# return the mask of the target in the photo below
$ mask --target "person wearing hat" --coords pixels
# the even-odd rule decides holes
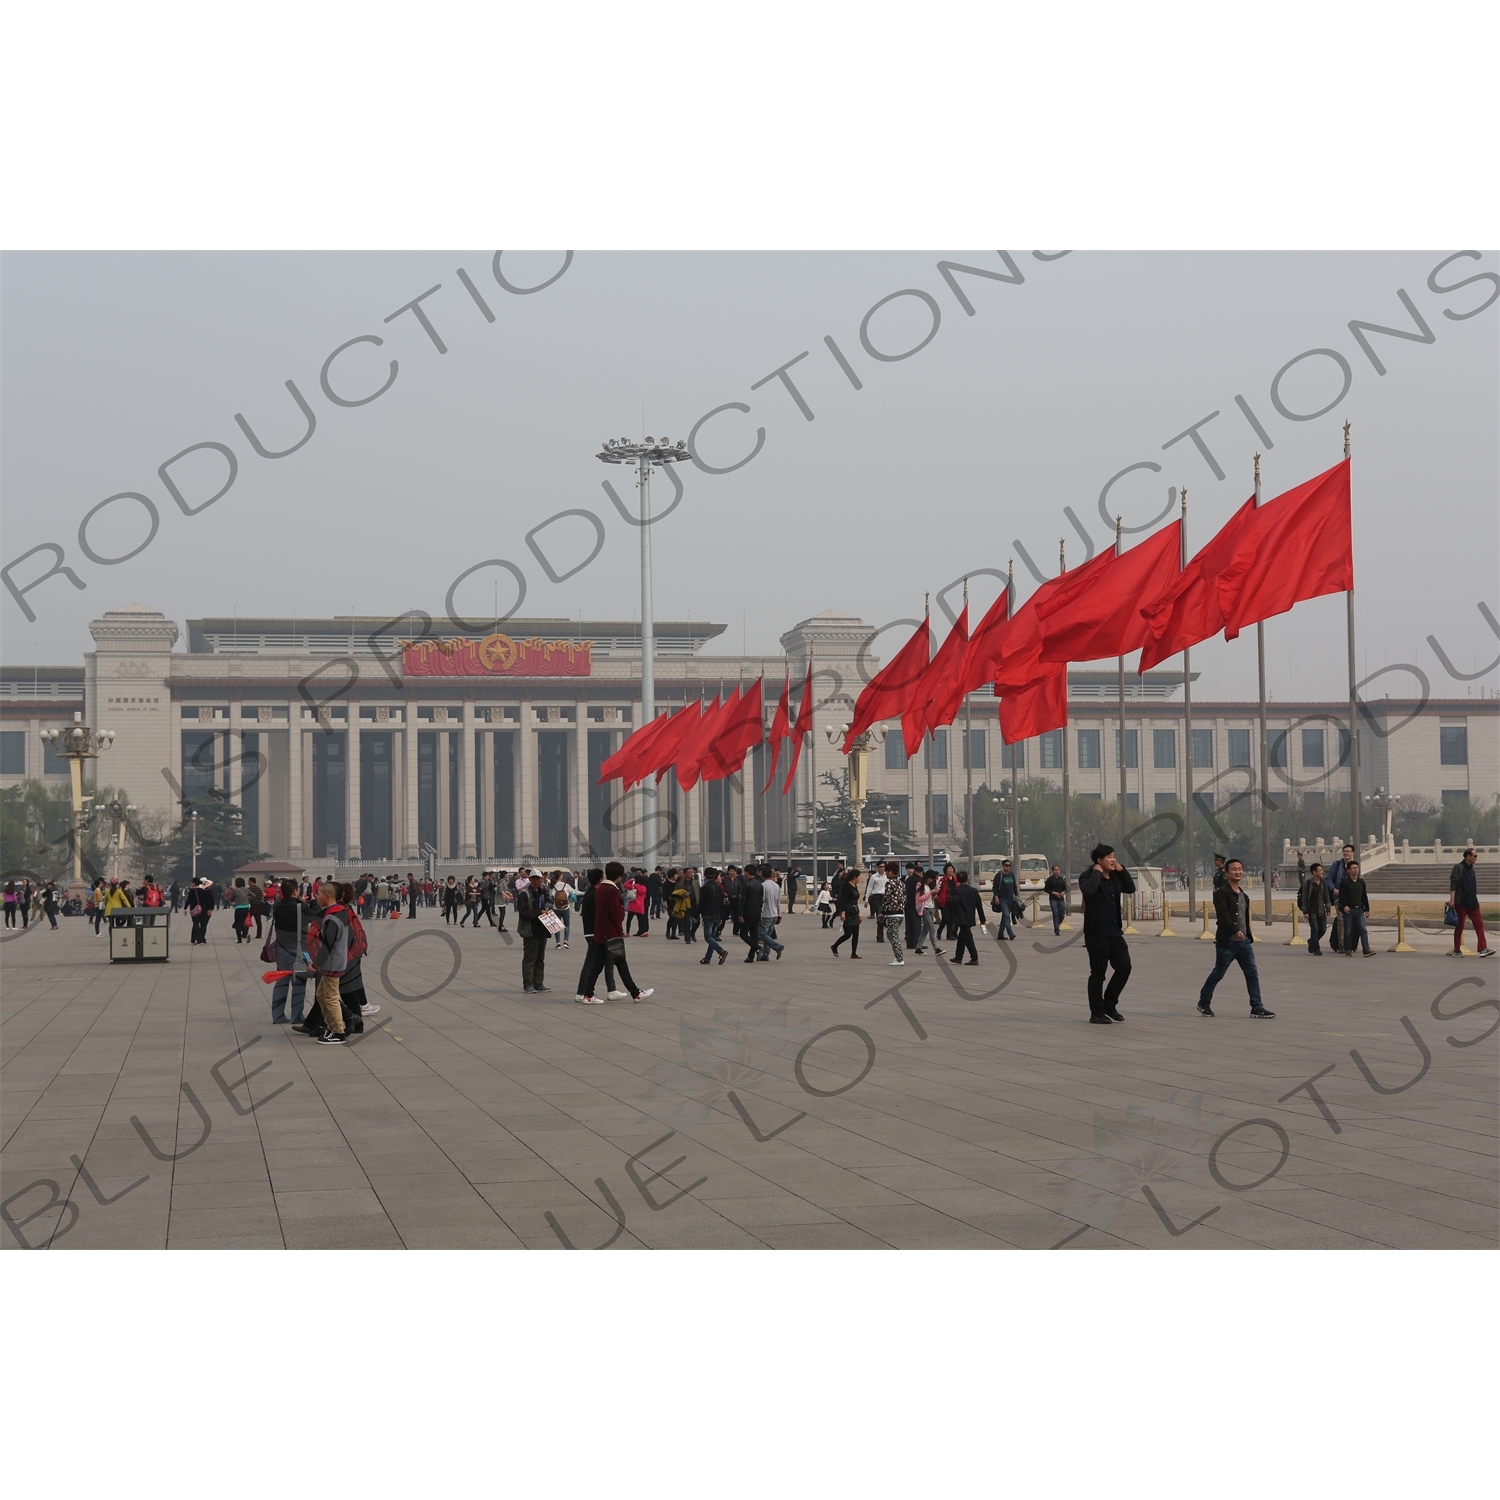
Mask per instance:
[[[1226,859],[1224,855],[1216,852],[1213,856],[1214,866],[1214,871],[1212,879],[1212,886],[1214,893],[1224,887],[1227,881],[1226,868]]]
[[[543,982],[549,935],[548,929],[541,920],[541,914],[552,910],[552,897],[545,884],[545,877],[541,871],[531,871],[526,887],[518,888],[516,898],[517,929],[523,944],[523,991],[528,994],[549,992]]]

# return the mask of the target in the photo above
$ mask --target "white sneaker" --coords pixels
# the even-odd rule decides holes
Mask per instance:
[[[575,1003],[588,1003],[585,997],[581,994],[575,994]]]
[[[654,994],[654,988],[647,988],[639,992],[634,998],[636,1003],[648,998]]]
[[[365,1004],[361,1006],[361,1015],[371,1015],[379,1012],[382,1007],[378,1004]]]
[[[888,966],[905,966],[905,960],[892,960]]]
[[[619,990],[607,991],[607,995],[610,1000],[622,1000],[627,998],[627,992]]]
[[[598,997],[590,997],[585,999],[585,1004],[596,1004],[601,1005],[606,1003],[605,999]]]

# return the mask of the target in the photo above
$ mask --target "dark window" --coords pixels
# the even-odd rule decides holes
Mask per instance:
[[[1288,748],[1287,744],[1288,732],[1284,730],[1274,730],[1268,732],[1269,746],[1269,765],[1274,768],[1286,768],[1288,764]]]
[[[1304,767],[1322,767],[1324,763],[1325,737],[1322,728],[1304,728],[1301,732],[1302,763]]]
[[[1214,763],[1214,731],[1210,729],[1196,729],[1192,729],[1192,763],[1195,768],[1212,768]]]
[[[26,731],[2,731],[0,735],[0,774],[24,775],[26,770]]]
[[[613,783],[597,784],[603,762],[615,750],[615,731],[588,730],[589,852],[591,858],[602,859],[612,854],[612,818],[605,817],[612,798],[617,795]]]
[[[1025,769],[1025,744],[1024,740],[1011,744],[1004,745],[1002,751],[1002,766],[1006,769]]]
[[[360,737],[360,848],[362,860],[368,862],[394,859],[393,829],[392,734],[384,731],[364,731]]]
[[[341,863],[344,857],[346,834],[346,735],[342,732],[327,732],[320,729],[312,734],[312,793],[313,859]]]
[[[1102,800],[1100,793],[1092,792],[1084,792],[1072,794],[1083,800],[1087,800],[1098,801]]]
[[[536,734],[538,769],[538,856],[543,859],[569,857],[568,777],[568,730],[540,731]],[[675,790],[676,780],[672,776],[670,786]]]
[[[1176,744],[1175,729],[1154,729],[1152,733],[1153,737],[1153,768],[1172,768],[1176,766]]]
[[[1232,729],[1227,730],[1228,738],[1228,764],[1230,768],[1251,767],[1250,733],[1248,729]]]
[[[1214,800],[1211,793],[1204,793],[1195,791],[1193,795],[1193,803],[1198,812],[1205,815],[1212,814],[1214,810]]]
[[[1125,767],[1132,769],[1137,768],[1139,764],[1138,751],[1138,730],[1130,729],[1125,732]],[[1120,731],[1116,730],[1114,734],[1116,753],[1116,769],[1120,767]]]
[[[1469,800],[1469,791],[1465,789],[1448,789],[1441,792],[1442,803],[1445,807],[1454,804],[1467,804]]]
[[[1440,763],[1444,765],[1468,765],[1467,742],[1467,726],[1440,726]]]
[[[1154,796],[1154,808],[1159,812],[1165,808],[1169,808],[1175,805],[1179,800],[1174,792],[1157,792]]]
[[[495,853],[497,858],[512,859],[516,856],[515,784],[515,756],[516,734],[510,730],[493,733],[493,796]],[[599,792],[609,792],[609,786],[599,788]]]
[[[266,759],[261,752],[261,736],[258,731],[241,733],[241,793],[240,804],[243,813],[242,826],[245,836],[258,846],[260,834],[260,809],[261,783],[265,773]]]
[[[948,765],[947,753],[948,749],[948,733],[946,728],[933,730],[927,741],[925,747],[926,759],[923,766],[929,764],[933,770],[946,770]]]
[[[43,742],[43,756],[42,775],[71,775],[69,760],[61,755],[58,748],[63,743],[60,737],[57,747],[50,740]],[[212,763],[210,751],[210,764]]]
[[[949,799],[947,794],[934,794],[932,798],[932,820],[931,831],[935,834],[947,834],[949,830]]]
[[[909,761],[905,753],[904,740],[899,726],[892,726],[884,742],[885,766],[886,770],[905,770]]]
[[[1077,752],[1078,764],[1081,769],[1096,769],[1101,767],[1100,731],[1096,729],[1082,729],[1077,732]]]
[[[215,773],[216,758],[215,735],[211,730],[184,730],[182,734],[182,783],[184,800],[190,803],[201,804],[210,801],[209,792],[216,786]]]
[[[418,731],[418,839],[422,846],[435,849],[437,844],[437,768],[438,734],[434,731]]]
[[[1055,730],[1040,735],[1040,766],[1044,769],[1061,769],[1063,752],[1063,730]]]
[[[722,856],[730,854],[733,840],[732,817],[732,799],[730,781],[726,778],[708,782],[709,826],[709,850]]]
[[[457,860],[460,856],[461,845],[460,840],[461,774],[458,733],[446,732],[447,751],[448,799],[447,815],[448,823],[448,858]]]
[[[1126,804],[1128,809],[1134,811],[1139,811],[1139,794],[1136,792],[1127,792],[1126,797]]]
[[[982,769],[986,768],[986,732],[981,729],[968,731],[967,736],[970,747],[973,768]],[[965,761],[965,768],[969,768],[969,761]]]

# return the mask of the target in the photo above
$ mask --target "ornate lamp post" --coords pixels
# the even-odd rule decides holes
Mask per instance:
[[[651,560],[650,470],[690,458],[685,441],[680,440],[674,445],[664,436],[660,441],[648,436],[638,443],[627,438],[609,439],[596,457],[608,464],[636,464],[638,471],[637,487],[640,494],[641,566],[641,606],[642,700],[641,723],[634,727],[639,730],[655,718],[654,681],[654,617]],[[641,785],[644,800],[643,841],[649,835],[650,843],[643,846],[643,858],[658,846],[656,784],[649,780]]]
[[[847,757],[849,784],[849,798],[853,814],[855,842],[854,867],[863,870],[863,808],[867,799],[867,758],[870,750],[883,744],[888,732],[886,726],[878,725],[864,731],[854,741]],[[841,746],[850,726],[847,722],[840,726],[829,726],[824,730],[830,745]]]
[[[40,731],[40,738],[54,747],[56,754],[70,762],[72,799],[74,818],[73,840],[74,876],[69,888],[69,896],[81,895],[85,888],[81,869],[84,798],[82,770],[84,761],[93,759],[113,745],[116,733],[111,730],[97,731],[81,723],[81,714],[75,711],[73,727],[62,730],[53,729]]]
[[[1393,850],[1393,819],[1394,807],[1402,800],[1398,794],[1392,794],[1383,786],[1379,786],[1371,793],[1362,798],[1365,803],[1374,805],[1383,815],[1383,836],[1385,845]]]

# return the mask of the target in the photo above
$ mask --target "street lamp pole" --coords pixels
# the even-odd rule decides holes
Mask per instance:
[[[82,873],[83,791],[82,771],[84,761],[95,759],[114,744],[115,732],[111,730],[97,731],[81,723],[81,713],[75,711],[73,726],[64,730],[53,729],[40,731],[40,738],[54,747],[57,755],[70,762],[72,801],[74,816],[73,839],[74,872],[69,891],[70,896],[81,895],[84,888]]]
[[[863,808],[867,799],[867,759],[870,749],[883,744],[888,732],[883,724],[866,730],[856,737],[849,749],[847,764],[849,783],[849,798],[853,815],[855,847],[853,869],[863,869]],[[825,735],[831,745],[838,746],[843,743],[849,727],[847,723],[841,726],[825,728]]]
[[[198,818],[198,811],[194,809],[190,813],[191,831],[191,844],[192,878],[195,883],[198,876],[197,866],[198,858],[198,845],[196,829]]]
[[[665,436],[659,441],[647,435],[640,443],[626,438],[608,440],[597,456],[602,462],[620,465],[633,462],[638,470],[637,486],[640,492],[641,568],[641,723],[634,727],[638,732],[655,718],[654,672],[654,611],[652,573],[650,469],[687,459],[689,455],[685,441],[679,440],[674,446]],[[643,860],[661,843],[659,838],[656,784],[649,779],[641,785],[645,803],[642,822],[643,836],[651,839],[649,847],[643,848]]]

